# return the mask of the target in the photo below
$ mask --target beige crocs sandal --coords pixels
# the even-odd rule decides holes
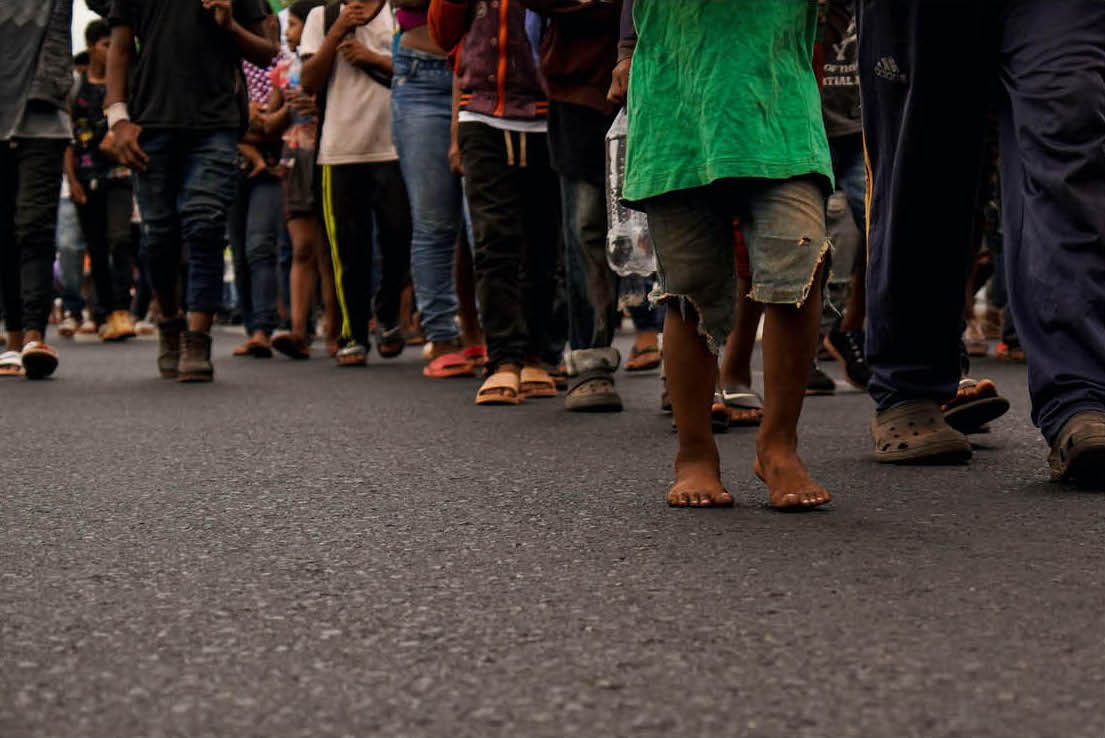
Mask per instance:
[[[520,379],[518,375],[509,371],[499,371],[487,378],[478,391],[475,401],[475,405],[516,405],[523,401],[520,393]]]
[[[949,426],[937,402],[920,400],[903,403],[878,413],[871,421],[870,430],[875,445],[875,460],[880,463],[909,464],[951,464],[964,462],[970,458],[972,449],[966,436]]]

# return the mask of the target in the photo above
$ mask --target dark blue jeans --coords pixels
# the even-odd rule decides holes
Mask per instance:
[[[266,173],[262,173],[251,179],[241,172],[238,176],[238,189],[228,214],[228,234],[233,258],[235,278],[246,334],[261,331],[270,336],[276,326],[278,282],[277,266],[280,232],[283,228],[282,190],[280,180]]]
[[[1105,6],[1098,0],[1012,0],[1004,4],[936,2],[932,0],[862,0],[859,4],[859,56],[865,137],[873,179],[869,240],[867,353],[874,375],[869,389],[881,409],[912,399],[948,400],[955,395],[960,373],[960,329],[985,130],[996,92],[999,101],[1003,245],[1010,307],[1028,359],[1032,417],[1050,443],[1066,421],[1079,410],[1105,408],[1105,124]],[[949,115],[910,114],[926,110],[955,111]]]
[[[149,157],[146,170],[137,174],[137,193],[143,221],[143,233],[148,250],[152,285],[166,317],[174,315],[180,306],[176,291],[182,252],[188,260],[186,309],[201,313],[215,313],[221,308],[224,264],[223,258],[228,212],[235,192],[238,133],[232,129],[201,131],[169,129],[147,129],[141,134],[140,145]]]

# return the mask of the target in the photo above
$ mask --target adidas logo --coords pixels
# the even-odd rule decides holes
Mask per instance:
[[[893,57],[883,57],[875,64],[874,73],[878,76],[893,82],[906,83],[906,77],[899,68],[896,61]]]

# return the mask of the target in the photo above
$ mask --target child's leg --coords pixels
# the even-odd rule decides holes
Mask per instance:
[[[745,233],[748,239],[753,281],[750,297],[766,304],[764,343],[765,408],[757,442],[756,474],[767,483],[771,505],[780,509],[808,508],[829,502],[830,494],[810,478],[798,454],[797,424],[801,411],[809,369],[814,355],[822,308],[822,285],[828,257],[825,229],[824,194],[817,182],[807,177],[768,184],[751,193],[749,204],[751,218]]]
[[[760,303],[747,298],[750,287],[750,278],[739,277],[737,290],[738,310],[736,327],[730,335],[726,344],[721,364],[720,380],[723,387],[734,385],[751,386],[751,360],[760,320],[764,313],[764,306]]]
[[[664,368],[678,432],[679,448],[675,461],[676,480],[668,495],[669,505],[706,506],[733,505],[733,499],[721,483],[719,457],[711,431],[710,410],[717,379],[716,351],[734,326],[736,283],[731,223],[723,188],[708,187],[676,192],[650,199],[646,204],[649,227],[655,244],[661,300],[666,303]]]
[[[682,506],[733,505],[733,500],[720,480],[720,459],[711,428],[710,409],[717,378],[716,357],[710,350],[705,339],[698,332],[698,316],[692,314],[684,315],[677,305],[669,305],[664,324],[665,347],[664,368],[678,434],[679,447],[675,461],[676,479],[669,493],[668,504]]]
[[[815,277],[814,285],[801,308],[785,305],[772,304],[767,306],[764,336],[764,359],[765,393],[764,416],[757,439],[757,471],[768,485],[770,501],[773,507],[784,508],[816,506],[829,501],[830,494],[812,480],[798,454],[797,424],[802,408],[810,364],[813,360],[821,313],[821,267]]]

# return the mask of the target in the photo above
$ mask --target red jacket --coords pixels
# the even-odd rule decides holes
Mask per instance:
[[[562,0],[520,0],[525,6],[548,17],[548,30],[542,41],[541,71],[546,79],[550,100],[586,106],[610,115],[616,108],[606,99],[618,53],[620,18],[622,10],[621,0],[595,3],[583,9],[570,12],[557,12],[563,5]]]
[[[442,49],[452,49],[460,43],[456,74],[460,78],[461,94],[461,109],[498,117],[520,119],[542,118],[547,114],[548,104],[545,84],[537,65],[535,51],[531,45],[525,29],[526,9],[516,0],[431,0],[428,16],[428,24],[432,38]]]

